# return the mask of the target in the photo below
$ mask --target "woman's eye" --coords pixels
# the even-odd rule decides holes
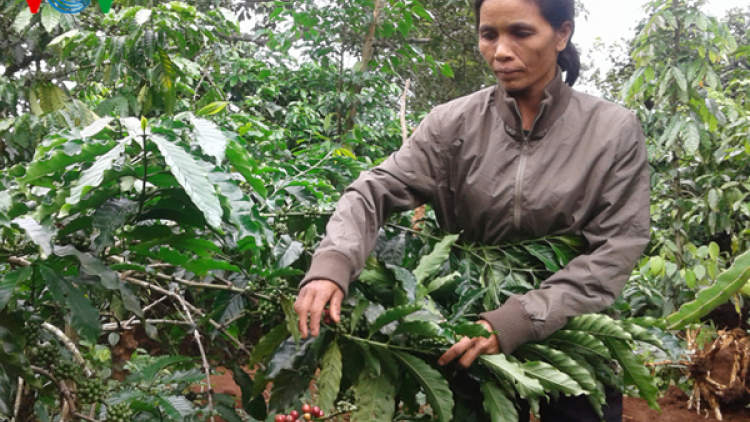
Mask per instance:
[[[533,34],[530,32],[523,31],[521,32],[516,33],[516,36],[520,38],[526,38],[531,36]]]
[[[482,33],[481,36],[482,38],[487,40],[491,40],[495,38],[495,34],[494,33],[486,32],[484,33]]]

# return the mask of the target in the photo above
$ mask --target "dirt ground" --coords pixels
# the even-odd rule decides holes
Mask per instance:
[[[688,397],[683,391],[672,385],[665,396],[658,400],[660,406],[662,411],[661,414],[653,409],[649,408],[645,400],[626,397],[624,403],[623,422],[695,422],[716,421],[712,411],[707,418],[704,408],[699,415],[694,409],[688,410],[687,407]],[[745,408],[744,403],[733,407],[722,407],[723,421],[738,422],[750,422],[750,409]]]
[[[708,418],[704,409],[699,415],[694,409],[690,410],[687,409],[688,396],[681,390],[673,385],[668,391],[666,395],[658,400],[662,412],[660,413],[648,407],[646,401],[641,399],[626,397],[624,401],[623,422],[696,422],[715,421],[712,411]],[[240,391],[232,379],[231,371],[221,368],[223,375],[218,375],[211,377],[215,392],[232,395],[240,398]],[[750,409],[745,408],[743,404],[732,408],[728,407],[722,407],[723,421],[727,422],[750,422]]]

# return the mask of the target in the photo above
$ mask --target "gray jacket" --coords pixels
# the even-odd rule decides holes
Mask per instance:
[[[408,210],[430,201],[442,228],[455,233],[462,231],[465,240],[492,245],[505,240],[567,234],[584,235],[591,249],[543,282],[538,290],[510,297],[501,308],[481,315],[496,331],[502,352],[509,354],[525,342],[542,340],[565,325],[572,316],[603,311],[616,300],[650,237],[650,188],[648,160],[643,132],[636,115],[619,105],[574,91],[563,82],[559,75],[546,89],[539,115],[530,133],[524,133],[516,102],[497,85],[434,108],[402,147],[379,166],[363,174],[344,192],[327,227],[327,232],[302,283],[317,279],[332,279],[347,293],[349,283],[357,278],[376,242],[378,231],[390,213]]]

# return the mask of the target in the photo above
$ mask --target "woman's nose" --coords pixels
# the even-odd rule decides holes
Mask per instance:
[[[495,46],[495,52],[494,56],[495,60],[502,61],[506,61],[513,58],[513,54],[512,50],[509,45],[508,41],[503,38],[505,37],[499,37]]]

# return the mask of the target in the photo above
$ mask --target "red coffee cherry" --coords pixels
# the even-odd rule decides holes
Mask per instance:
[[[317,417],[318,416],[320,416],[321,408],[317,406],[314,406],[311,411],[311,414]]]
[[[286,419],[285,415],[277,415],[275,418],[275,422],[285,422],[286,420]]]
[[[294,410],[293,409],[290,413],[290,417],[291,416],[293,420],[297,420],[299,417],[300,413],[298,411]]]
[[[305,413],[310,413],[311,409],[312,409],[310,405],[308,404],[304,404],[302,407],[302,412]]]

